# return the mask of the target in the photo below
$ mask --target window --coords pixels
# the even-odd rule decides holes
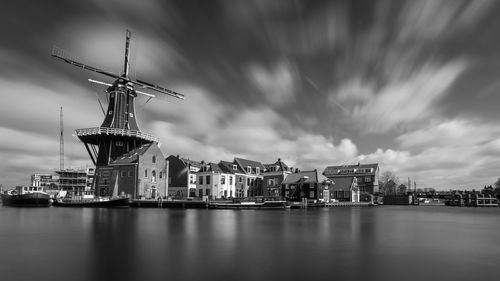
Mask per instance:
[[[225,177],[223,174],[221,177],[221,184],[224,185],[225,183]]]
[[[144,177],[148,178],[147,177],[147,169],[145,169],[144,173]]]
[[[121,177],[126,177],[126,171],[122,171],[121,173]]]
[[[250,186],[250,178],[247,178],[247,186]]]
[[[239,177],[239,183],[242,183],[242,177]]]
[[[229,185],[232,185],[233,183],[233,177],[231,176],[229,176]]]
[[[247,173],[251,173],[252,170],[250,166],[247,166],[247,170],[246,168]]]
[[[237,165],[234,165],[233,163],[232,168],[233,166],[233,170],[237,170]]]
[[[201,197],[203,196],[203,191],[201,188],[199,191],[198,189],[199,197]]]
[[[156,171],[153,170],[152,173],[151,181],[154,182],[156,182]]]
[[[314,191],[310,191],[309,198],[314,198]]]
[[[134,114],[133,113],[129,113],[129,115],[132,119],[134,116]]]
[[[152,158],[152,163],[156,163],[156,156],[153,155]]]
[[[112,115],[113,113],[113,111],[111,109],[108,113],[108,115]]]
[[[116,146],[121,147],[123,146],[123,142],[121,141],[116,141],[115,144]]]
[[[206,191],[206,195],[209,196],[210,196],[210,189],[207,188]]]
[[[371,182],[371,178],[369,177],[365,177],[365,182]]]
[[[256,174],[260,174],[260,168],[258,167],[256,167]]]
[[[160,172],[159,176],[160,180],[161,178],[162,180],[163,172]]]
[[[128,177],[132,177],[133,175],[133,174],[132,170],[129,170],[128,173]]]
[[[210,176],[207,175],[206,178],[206,184],[210,184]]]
[[[199,184],[202,185],[203,185],[203,176],[200,176],[199,179]]]

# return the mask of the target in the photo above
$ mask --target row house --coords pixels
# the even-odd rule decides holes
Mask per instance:
[[[263,187],[263,174],[265,170],[264,166],[261,162],[240,158],[235,157],[232,163],[232,170],[236,177],[236,197],[246,197],[263,196],[264,194],[262,187]]]
[[[308,199],[319,199],[320,195],[319,194],[320,187],[317,169],[312,171],[298,171],[298,172],[289,174],[282,182],[282,195],[286,200],[295,201],[299,201],[305,198]]]
[[[360,192],[361,193],[375,194],[379,192],[379,168],[378,163],[370,164],[361,164],[359,163],[355,165],[329,166],[325,168],[323,175],[335,183],[335,188],[341,191],[347,191],[352,185],[356,185]]]
[[[235,187],[236,179],[234,174],[231,169],[229,169],[225,163],[230,163],[221,161],[219,164],[211,163],[206,164],[202,162],[200,170],[197,173],[197,179],[196,188],[198,197],[203,197],[207,198],[214,199],[228,198],[235,197],[236,192]]]
[[[269,197],[277,197],[282,196],[281,185],[284,180],[289,174],[293,173],[293,167],[288,167],[284,162],[283,163],[279,157],[276,162],[271,164],[264,164],[265,170],[263,174],[263,188],[264,196]]]
[[[168,194],[170,197],[178,199],[195,197],[196,195],[197,172],[200,170],[202,164],[199,162],[184,158],[182,158],[178,155],[176,156],[170,155],[167,159],[169,170],[169,174],[168,183],[169,185]]]

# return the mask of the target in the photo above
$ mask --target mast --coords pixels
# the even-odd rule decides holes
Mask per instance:
[[[60,110],[60,169],[61,171],[64,170],[64,141],[63,116],[63,109],[61,105]]]

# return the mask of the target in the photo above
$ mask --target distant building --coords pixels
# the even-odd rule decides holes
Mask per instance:
[[[339,201],[346,202],[360,202],[360,189],[358,184],[357,177],[337,177],[334,182],[332,188],[332,199],[335,199]]]
[[[379,167],[377,163],[373,164],[361,164],[359,163],[355,165],[329,166],[325,168],[323,175],[334,182],[335,182],[335,187],[339,190],[349,190],[349,189],[353,183],[353,179],[356,178],[356,183],[361,193],[365,193],[374,194],[379,191]]]
[[[47,188],[49,188],[57,186],[58,182],[58,177],[50,173],[36,173],[32,175],[31,176],[31,186]]]
[[[111,162],[107,166],[99,167],[98,174],[98,185],[97,195],[104,196],[110,194],[115,195],[129,195],[132,199],[165,197],[168,193],[167,173],[168,169],[166,159],[156,143],[154,142],[142,145],[124,154]]]
[[[200,170],[201,166],[200,162],[195,161],[179,157],[179,156],[170,155],[167,159],[169,168],[168,175],[169,173],[168,182],[169,187],[168,191],[168,195],[174,198],[188,198],[196,196],[196,189],[197,177],[196,173]]]
[[[281,185],[283,181],[287,176],[293,172],[293,168],[288,166],[278,158],[277,162],[270,164],[264,164],[265,170],[262,174],[263,178],[262,187],[263,185],[263,196],[277,197],[281,196]]]
[[[202,197],[206,196],[211,199],[230,198],[234,197],[236,193],[235,190],[235,176],[231,170],[228,166],[233,164],[231,162],[227,162],[221,161],[219,164],[211,163],[206,164],[202,163],[201,169],[198,171],[197,176],[198,179],[196,187],[197,186],[198,197]]]
[[[281,185],[282,187],[282,196],[291,201],[299,201],[304,198],[309,199],[319,199],[318,188],[319,184],[318,177],[318,173],[316,169],[312,171],[300,171],[296,173],[289,174],[283,181]]]
[[[265,169],[264,165],[260,162],[246,159],[238,158],[235,157],[231,168],[236,177],[236,197],[247,197],[262,196],[263,194],[262,185],[263,173]]]
[[[66,191],[67,196],[78,197],[78,196],[85,197],[94,197],[94,188],[93,188],[95,172],[95,168],[88,168],[86,169],[68,169],[60,170],[56,171],[57,177],[58,178],[57,182],[59,190]]]

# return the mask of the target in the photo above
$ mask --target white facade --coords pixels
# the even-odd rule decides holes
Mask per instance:
[[[196,191],[196,197],[202,197],[207,196],[211,199],[215,199],[228,198],[235,197],[235,175],[219,172],[208,171],[206,172],[200,172],[197,174]]]

